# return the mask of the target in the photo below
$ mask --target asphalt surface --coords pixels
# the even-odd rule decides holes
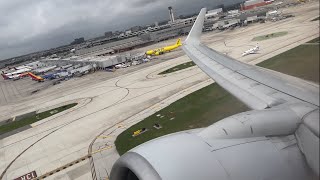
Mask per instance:
[[[0,140],[0,171],[4,179],[13,179],[34,170],[40,176],[90,154],[92,157],[73,166],[66,168],[47,177],[49,179],[91,179],[93,174],[99,178],[107,178],[113,164],[119,156],[115,150],[114,143],[116,136],[129,127],[186,95],[214,82],[198,68],[193,67],[166,75],[159,76],[158,73],[185,62],[190,61],[181,51],[177,50],[155,59],[151,62],[141,65],[118,70],[114,73],[108,72],[98,72],[70,80],[54,86],[47,84],[39,84],[28,79],[16,81],[0,81],[1,90],[0,95],[0,120],[17,115],[36,110],[42,110],[77,101],[77,106],[33,124],[31,128]],[[310,20],[319,15],[318,1],[301,6],[289,8],[283,11],[293,12],[296,17],[276,22],[269,22],[262,24],[253,24],[246,27],[220,32],[205,33],[202,38],[204,43],[217,50],[241,61],[255,64],[299,45],[319,36],[319,25],[318,21],[311,22]],[[242,52],[254,46],[256,42],[250,41],[253,37],[280,31],[288,31],[288,35],[281,37],[259,42],[260,50],[258,54],[242,57]],[[175,39],[139,49],[143,51],[147,49],[174,43]],[[32,90],[41,88],[39,92],[31,95]]]

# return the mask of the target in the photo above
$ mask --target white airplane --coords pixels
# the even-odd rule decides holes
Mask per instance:
[[[251,110],[225,118],[203,129],[196,129],[189,131],[184,131],[164,136],[150,141],[138,146],[126,153],[117,160],[113,166],[110,175],[110,180],[127,180],[131,179],[138,180],[192,180],[196,179],[203,180],[272,180],[292,180],[319,179],[319,86],[297,78],[274,71],[241,62],[209,48],[200,42],[200,38],[207,9],[202,9],[187,38],[183,45],[183,49],[189,57],[195,64],[223,88],[247,105]]]
[[[260,47],[259,49],[258,43],[255,47],[248,50],[242,53],[242,56],[245,56],[250,54],[254,54],[259,51]]]
[[[6,74],[8,75],[12,75],[19,74],[30,71],[32,69],[30,68],[21,68],[23,69],[19,69],[10,73]]]
[[[13,74],[15,75],[7,75],[7,77],[8,79],[17,80],[21,78],[22,77],[18,74]]]
[[[128,66],[124,63],[116,65],[115,64],[115,68],[119,69],[120,68],[126,68]]]
[[[2,75],[4,79],[13,79],[15,80],[20,79],[21,76],[19,75],[27,72],[28,72],[33,68],[29,68],[25,67],[24,68],[20,68],[14,71],[7,73],[3,73]]]

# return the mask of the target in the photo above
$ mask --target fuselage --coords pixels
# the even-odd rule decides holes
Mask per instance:
[[[28,74],[33,80],[38,81],[40,81],[38,82],[45,80],[43,78],[34,74],[30,72],[28,72]]]
[[[160,55],[173,50],[181,46],[182,45],[181,43],[181,39],[178,39],[176,43],[176,44],[168,46],[167,46],[160,48],[152,50],[147,51],[146,54],[147,55],[151,55],[155,56]]]
[[[241,55],[244,56],[255,53],[258,51],[259,51],[259,46],[257,46],[255,47],[250,49],[246,51]]]
[[[25,67],[23,68],[18,68],[14,71],[7,73],[2,73],[3,78],[6,79],[19,79],[24,74],[27,72],[28,72],[32,69],[30,68]]]

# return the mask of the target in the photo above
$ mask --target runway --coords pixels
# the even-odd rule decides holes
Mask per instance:
[[[76,165],[60,170],[49,176],[48,179],[90,179],[93,175],[97,177],[106,177],[110,171],[113,164],[118,157],[114,145],[115,137],[129,127],[184,96],[212,83],[213,81],[197,67],[193,67],[165,75],[157,75],[162,71],[190,60],[178,50],[153,61],[160,61],[149,66],[138,67],[131,67],[135,70],[122,69],[128,72],[109,75],[102,74],[108,72],[100,72],[66,82],[47,88],[32,96],[22,96],[23,90],[16,88],[14,84],[0,84],[0,119],[36,110],[42,110],[68,103],[77,102],[77,106],[33,124],[33,128],[0,140],[0,171],[3,175],[3,179],[13,179],[34,170],[40,176],[88,155],[92,156],[80,162]],[[319,14],[319,9],[313,9],[314,5],[318,7],[319,2],[304,5],[301,10],[294,7],[288,10],[296,13],[296,17],[276,22],[269,22],[262,24],[253,24],[244,28],[237,28],[231,31],[205,33],[202,40],[211,47],[239,60],[254,64],[260,62],[319,36],[319,23],[308,21]],[[288,31],[288,35],[281,37],[259,42],[261,49],[260,53],[241,58],[241,53],[256,44],[251,39],[257,36],[279,31]],[[165,41],[157,45],[169,44],[175,40]],[[161,62],[161,58],[168,59]]]

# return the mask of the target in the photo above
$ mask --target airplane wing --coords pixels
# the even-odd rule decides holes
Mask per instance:
[[[268,179],[294,180],[319,178],[319,87],[311,83],[273,71],[243,63],[226,56],[200,43],[200,39],[206,9],[202,9],[183,47],[188,56],[206,73],[225,89],[254,110],[240,113],[223,119],[203,129],[197,129],[175,133],[149,141],[131,150],[119,158],[113,166],[110,176],[110,180],[127,180],[131,179],[144,180],[189,180],[193,179],[208,180],[212,179],[227,180],[245,180]]]
[[[221,86],[251,108],[256,110],[270,108],[285,103],[305,102],[314,105],[319,106],[319,86],[313,84],[299,79],[270,70],[251,65],[235,60],[200,43],[200,38],[204,21],[204,17],[206,10],[202,9],[189,35],[184,44],[183,49],[190,58],[208,75],[216,81]]]

